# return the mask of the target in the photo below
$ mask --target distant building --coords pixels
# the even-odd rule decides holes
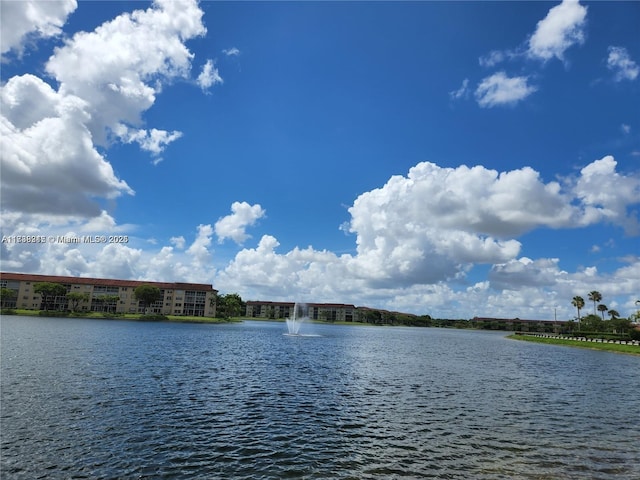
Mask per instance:
[[[320,320],[332,322],[340,321],[343,322],[351,322],[358,321],[358,310],[356,306],[348,304],[318,303],[307,303],[305,304],[298,304],[298,311],[295,317],[301,317],[306,316],[313,320]],[[294,313],[294,308],[296,304],[292,302],[246,301],[246,316],[249,318],[270,318],[275,319],[292,318]]]
[[[89,278],[13,273],[0,273],[0,287],[10,289],[16,292],[15,297],[5,300],[5,308],[42,309],[43,300],[40,294],[34,293],[34,285],[40,282],[45,282],[61,284],[67,289],[67,293],[77,293],[86,294],[86,300],[80,301],[77,306],[77,311],[123,313],[145,313],[143,305],[135,299],[134,292],[139,285],[149,285],[159,288],[162,296],[160,300],[150,306],[149,313],[168,315],[203,316],[214,317],[216,312],[215,303],[217,292],[211,285],[206,284],[171,282],[160,282],[125,280]],[[51,307],[56,310],[72,310],[72,302],[64,296],[54,298]]]

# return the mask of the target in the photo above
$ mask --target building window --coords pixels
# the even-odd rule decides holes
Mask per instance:
[[[94,296],[105,294],[110,295],[114,295],[119,293],[119,291],[118,287],[106,286],[101,285],[98,285],[94,286],[93,291]]]

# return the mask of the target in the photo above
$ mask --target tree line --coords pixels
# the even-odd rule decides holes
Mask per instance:
[[[609,309],[606,304],[602,303],[603,297],[601,293],[595,290],[588,293],[587,300],[593,303],[593,312],[585,316],[581,316],[581,311],[586,307],[585,299],[581,296],[577,295],[572,298],[571,303],[577,310],[578,332],[623,334],[630,334],[636,329],[632,324],[632,320],[640,321],[640,311],[635,313],[629,318],[620,318],[619,312],[614,309]],[[609,316],[609,320],[605,319],[605,312]],[[640,303],[639,299],[636,304]]]

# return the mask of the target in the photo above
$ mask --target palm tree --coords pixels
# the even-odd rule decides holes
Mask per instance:
[[[596,314],[596,304],[602,300],[602,295],[597,291],[591,291],[588,295],[588,299],[594,303],[594,314]]]
[[[607,312],[611,318],[611,322],[610,320],[612,331],[613,329],[613,333],[618,333],[617,331],[618,329],[616,324],[619,322],[616,322],[616,321],[620,315],[617,310],[614,310],[613,308]]]
[[[580,310],[585,306],[585,302],[583,298],[579,296],[574,296],[572,300],[572,305],[576,307],[577,308],[578,316],[578,322],[580,323],[581,320],[580,315]]]
[[[608,309],[607,306],[603,304],[599,304],[597,307],[597,310],[601,312],[603,321],[604,321],[604,313],[609,310]]]

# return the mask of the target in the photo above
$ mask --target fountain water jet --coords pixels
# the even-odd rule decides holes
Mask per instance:
[[[292,317],[286,319],[286,323],[288,331],[288,335],[296,336],[300,335],[299,333],[300,327],[303,321],[309,317],[305,313],[305,305],[299,305],[295,302]],[[302,314],[299,318],[298,316],[298,310],[300,310]]]

